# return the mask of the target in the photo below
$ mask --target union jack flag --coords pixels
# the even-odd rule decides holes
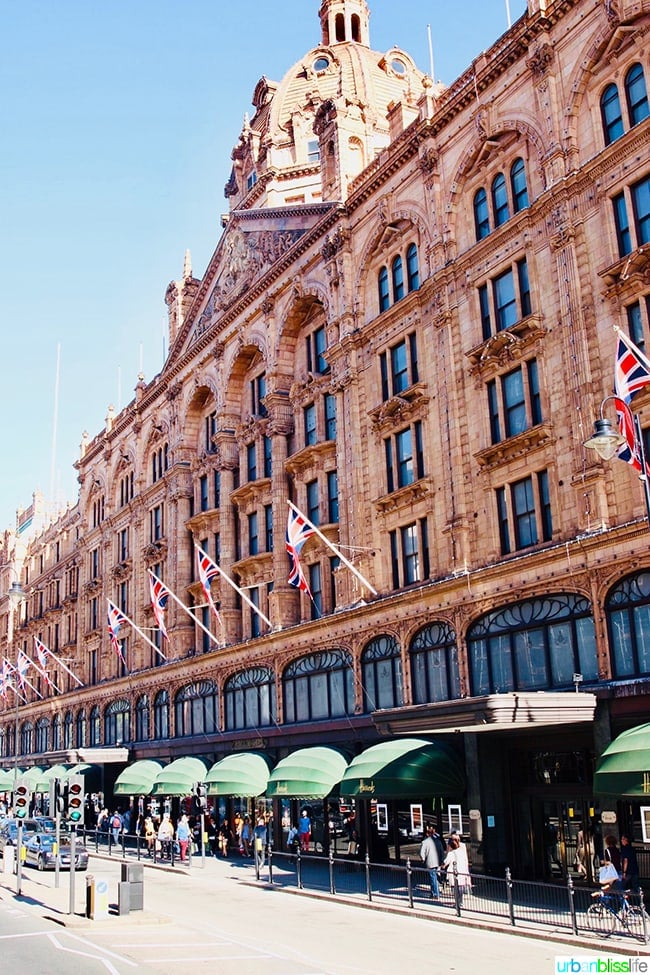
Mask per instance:
[[[47,672],[47,666],[49,658],[52,657],[51,651],[36,637],[34,637],[35,652],[41,668],[42,668],[41,672],[48,685],[53,686],[54,685]]]
[[[633,415],[627,403],[618,397],[614,397],[614,402],[617,410],[618,424],[621,435],[625,437],[626,443],[621,445],[617,451],[617,458],[634,467],[637,471],[641,472],[642,467],[639,444],[635,429]],[[650,470],[646,463],[646,472],[650,475]]]
[[[124,664],[126,663],[118,637],[119,631],[123,623],[128,622],[123,613],[110,601],[108,601],[108,628],[112,646],[115,651]]]
[[[311,593],[308,583],[301,566],[299,556],[304,544],[315,532],[303,516],[290,509],[288,517],[286,536],[286,550],[291,560],[291,568],[288,583],[292,586],[307,593],[311,598]]]
[[[628,405],[634,395],[650,383],[650,362],[637,346],[618,329],[618,337],[615,364],[615,394]]]
[[[5,658],[0,669],[0,695],[6,699],[7,695],[7,689],[13,687],[13,683],[11,675],[11,666]]]
[[[16,667],[17,674],[20,687],[24,689],[25,687],[27,672],[31,663],[30,659],[22,649],[20,649],[17,656]]]
[[[165,638],[169,640],[165,622],[165,612],[170,594],[167,588],[154,574],[150,573],[149,577],[150,581],[150,589],[152,606],[154,615],[158,628]]]
[[[212,580],[220,575],[220,569],[209,557],[204,551],[197,546],[198,569],[201,585],[207,602],[213,611],[217,620],[221,625],[221,619],[211,594],[211,584]]]

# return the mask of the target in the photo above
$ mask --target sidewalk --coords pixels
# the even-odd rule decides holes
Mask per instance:
[[[214,895],[235,883],[240,891],[246,887],[269,888],[268,867],[263,868],[258,882],[252,861],[235,858],[206,858],[203,865],[200,857],[194,857],[191,866],[154,864],[146,859],[140,861],[144,869],[144,910],[118,915],[117,903],[122,864],[135,859],[92,853],[88,873],[75,873],[74,911],[70,914],[69,874],[61,871],[57,889],[53,872],[42,873],[30,867],[23,867],[21,897],[16,896],[16,877],[12,874],[0,873],[0,899],[4,901],[18,900],[23,907],[70,928],[87,933],[102,925],[119,926],[120,931],[146,924],[181,925],[203,911],[207,919],[214,910]],[[607,938],[589,934],[573,935],[565,929],[554,929],[551,925],[519,921],[514,927],[505,918],[464,910],[459,918],[449,897],[438,903],[418,900],[411,909],[403,900],[392,900],[388,895],[369,902],[361,892],[348,892],[332,895],[323,890],[302,890],[286,885],[287,871],[274,863],[272,888],[277,894],[348,905],[407,918],[411,917],[482,930],[539,939],[576,948],[632,956],[650,956],[650,947],[630,937],[616,933]],[[96,921],[86,917],[86,890],[88,877],[107,879],[109,886],[109,919]],[[170,898],[175,876],[185,878],[183,886],[189,886],[194,896],[190,898]]]

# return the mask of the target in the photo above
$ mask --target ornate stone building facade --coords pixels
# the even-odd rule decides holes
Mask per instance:
[[[44,685],[19,708],[18,756],[26,764],[59,760],[82,750],[128,746],[131,759],[202,755],[212,762],[234,751],[264,748],[276,761],[297,747],[326,743],[356,754],[386,735],[448,736],[467,778],[467,792],[454,798],[470,818],[477,866],[513,865],[528,876],[549,875],[541,835],[545,818],[558,824],[566,867],[580,822],[596,822],[604,805],[590,793],[594,760],[614,734],[647,715],[650,668],[650,538],[642,486],[630,464],[601,462],[583,445],[614,382],[615,324],[642,348],[649,335],[650,146],[647,96],[650,0],[529,0],[527,13],[449,87],[433,83],[403,50],[373,51],[366,0],[322,0],[320,41],[277,84],[262,78],[233,154],[223,234],[201,279],[186,258],[182,277],[167,288],[170,352],[159,376],[138,382],[133,401],[81,447],[78,506],[33,539],[19,568],[27,594],[9,653],[40,638],[83,679],[83,687],[59,671],[61,694]],[[308,540],[300,556],[313,599],[290,586],[284,538],[290,499],[372,584],[367,589],[317,535]],[[211,585],[221,622],[204,603],[194,546],[200,545],[271,622],[271,626],[221,577]],[[149,568],[195,613],[198,624],[172,599],[167,608],[168,641],[157,631],[149,591]],[[119,633],[126,666],[112,650],[105,623],[108,598],[150,639],[125,626]],[[0,716],[0,754],[7,765],[15,752],[12,696]],[[650,394],[639,393],[633,407],[643,415]]]

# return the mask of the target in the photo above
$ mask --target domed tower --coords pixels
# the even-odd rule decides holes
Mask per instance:
[[[245,118],[239,141],[232,152],[233,168],[225,190],[231,211],[344,201],[356,176],[371,163],[401,129],[393,123],[398,110],[402,126],[417,117],[417,104],[424,91],[423,76],[408,54],[395,47],[381,54],[370,49],[369,24],[370,11],[365,0],[323,0],[320,7],[321,43],[313,48],[289,70],[279,84],[262,77],[253,93],[254,116]]]

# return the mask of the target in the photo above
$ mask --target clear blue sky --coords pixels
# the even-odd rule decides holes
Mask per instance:
[[[0,64],[0,130],[1,134],[0,227],[2,378],[0,385],[2,464],[0,479],[0,531],[15,524],[16,508],[28,506],[35,489],[73,501],[78,493],[74,465],[84,429],[93,437],[103,428],[108,405],[123,406],[130,402],[141,366],[148,382],[161,369],[166,321],[164,294],[168,283],[180,276],[186,247],[191,251],[194,274],[201,278],[220,235],[220,214],[228,209],[223,189],[231,170],[230,155],[260,76],[278,81],[308,50],[320,43],[319,0],[251,0],[247,4],[203,0],[0,0],[3,48]],[[430,67],[427,24],[431,25],[436,80],[451,83],[507,29],[507,9],[513,22],[525,12],[526,0],[426,0],[371,0],[370,46],[377,51],[400,45],[425,72]],[[60,366],[57,404],[57,352],[60,348]]]

